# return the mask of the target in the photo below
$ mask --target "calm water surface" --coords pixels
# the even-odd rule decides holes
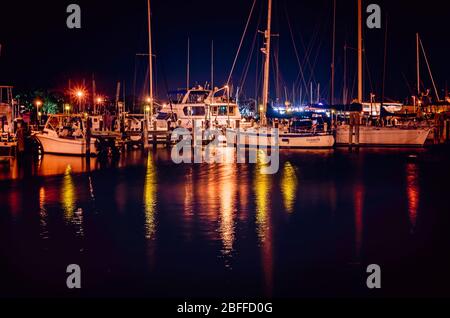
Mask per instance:
[[[450,296],[450,210],[449,206],[450,156],[448,151],[428,149],[363,149],[353,152],[346,149],[313,151],[300,150],[281,151],[279,174],[261,175],[262,164],[173,164],[168,150],[160,149],[147,154],[139,151],[127,153],[116,163],[101,163],[93,159],[89,165],[81,158],[45,155],[42,159],[17,162],[9,169],[0,166],[0,296],[138,296],[142,297],[225,296],[248,297],[420,296]],[[382,267],[382,290],[376,292],[366,289],[366,266],[375,263]],[[78,263],[82,269],[82,290],[69,292],[66,287],[66,266]],[[224,150],[228,156],[234,156],[234,150]]]

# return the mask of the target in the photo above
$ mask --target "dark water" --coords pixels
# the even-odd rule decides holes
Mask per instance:
[[[3,168],[0,172],[0,295],[4,297],[27,296],[70,296],[219,297],[232,296],[236,297],[423,296],[450,296],[450,233],[449,152],[440,150],[388,149],[361,149],[358,153],[346,149],[315,151],[281,151],[280,173],[273,175],[260,175],[261,164],[174,165],[167,150],[161,149],[147,155],[140,152],[127,153],[118,163],[102,165],[93,159],[89,168],[83,159],[48,155],[34,162],[15,163],[10,170]],[[82,268],[82,290],[70,292],[66,287],[66,266],[77,263]],[[382,289],[375,292],[366,288],[367,264],[379,264],[382,270]]]

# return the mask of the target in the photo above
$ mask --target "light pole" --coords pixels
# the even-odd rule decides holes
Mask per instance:
[[[97,113],[100,106],[103,104],[104,100],[102,97],[98,96],[96,99],[96,106],[94,112]]]
[[[42,101],[38,100],[37,99],[35,103],[36,105],[36,117],[38,126],[39,126],[41,117],[41,111],[40,113],[39,109],[42,105]]]
[[[85,95],[83,91],[82,90],[78,90],[76,93],[76,96],[78,100],[79,108],[80,113],[81,111],[82,105],[82,101]]]
[[[145,118],[148,122],[151,118],[152,114],[152,98],[148,97],[146,100],[147,105],[146,103],[144,110]]]

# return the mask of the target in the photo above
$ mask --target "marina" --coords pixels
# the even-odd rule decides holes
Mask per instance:
[[[215,1],[197,0],[195,4],[178,1],[141,0],[125,5],[110,4],[110,13],[103,13],[104,1],[73,5],[65,11],[47,4],[31,4],[24,18],[40,14],[44,17],[34,31],[26,19],[23,30],[10,19],[0,21],[0,294],[0,299],[144,299],[165,307],[165,300],[182,299],[169,310],[212,315],[219,310],[214,304],[221,303],[227,311],[269,313],[278,299],[294,303],[307,299],[387,299],[450,298],[448,184],[450,180],[450,95],[446,85],[450,72],[445,41],[449,28],[442,26],[445,5],[434,2],[424,9],[407,4],[413,27],[398,17],[405,7],[383,0],[377,6],[360,0],[345,3],[334,0],[305,1],[273,0],[227,1],[221,10],[214,10]],[[17,12],[19,3],[0,4],[3,12]],[[53,14],[67,18],[66,25],[50,18]],[[208,8],[214,14],[204,14],[197,8]]]

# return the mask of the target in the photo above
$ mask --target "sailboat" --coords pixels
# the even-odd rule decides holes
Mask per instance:
[[[425,127],[418,127],[409,123],[405,125],[395,125],[379,127],[375,126],[369,126],[361,125],[358,127],[359,131],[359,145],[364,146],[422,146],[424,145],[431,130],[431,128]],[[358,0],[358,103],[362,104],[363,100],[363,48],[362,25],[362,0]],[[350,145],[353,133],[350,126],[345,124],[336,127],[336,145]]]
[[[243,145],[251,147],[263,146],[263,147],[276,144],[281,148],[330,148],[334,146],[335,140],[332,132],[324,128],[322,131],[313,129],[307,132],[303,131],[299,131],[290,125],[280,130],[278,124],[274,122],[273,127],[268,126],[267,113],[267,108],[269,101],[270,71],[271,38],[272,0],[268,0],[268,8],[267,29],[264,33],[266,42],[265,47],[262,51],[265,55],[264,72],[263,97],[263,103],[260,112],[260,126],[247,129],[239,129],[240,138],[238,142],[243,143]]]

